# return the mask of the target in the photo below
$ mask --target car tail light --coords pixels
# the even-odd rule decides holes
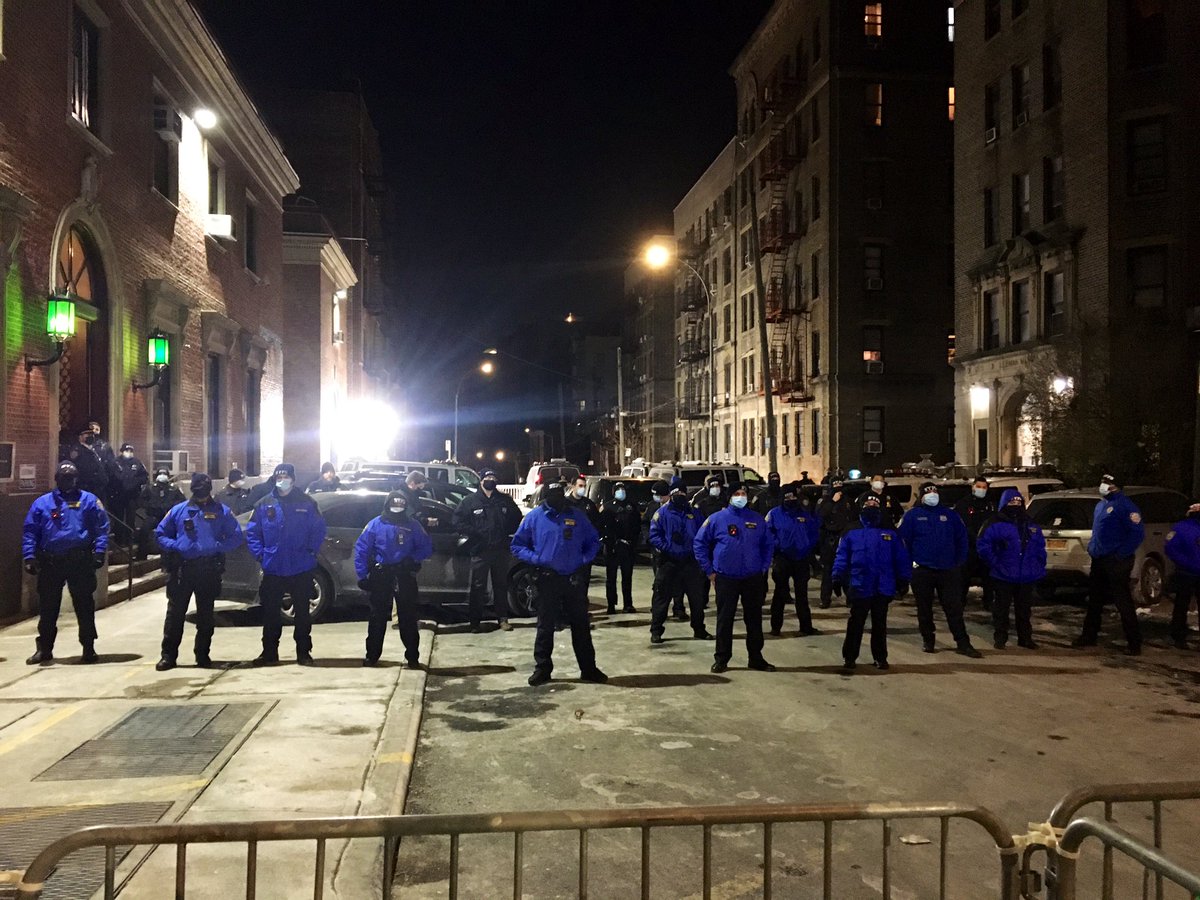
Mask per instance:
[[[539,485],[542,484],[542,476],[540,473],[536,476],[535,481],[535,485]]]

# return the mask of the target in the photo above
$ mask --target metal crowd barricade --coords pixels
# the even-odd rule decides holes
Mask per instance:
[[[1164,878],[1176,885],[1187,889],[1192,896],[1200,896],[1200,876],[1189,872],[1165,857],[1159,850],[1147,846],[1123,830],[1109,823],[1085,817],[1072,821],[1066,828],[1058,844],[1058,869],[1051,895],[1052,900],[1077,900],[1077,873],[1079,849],[1085,839],[1092,837],[1099,839],[1105,847],[1106,859],[1110,859],[1113,849],[1143,866],[1142,894],[1143,900],[1149,899],[1149,875],[1153,871],[1157,884],[1157,896],[1161,897]]]
[[[328,818],[236,823],[177,823],[90,827],[68,834],[42,851],[26,869],[15,896],[27,900],[41,897],[48,878],[63,858],[84,848],[105,848],[104,898],[110,900],[116,896],[117,847],[171,845],[176,848],[175,897],[185,897],[187,850],[191,844],[240,843],[247,844],[246,898],[256,897],[257,846],[263,842],[315,840],[314,898],[323,898],[326,844],[331,839],[382,838],[381,897],[391,900],[400,840],[411,836],[449,836],[448,898],[457,900],[459,885],[459,838],[469,834],[511,834],[513,838],[512,897],[523,896],[523,835],[542,832],[577,832],[578,840],[577,872],[580,899],[588,896],[588,845],[590,831],[620,829],[640,829],[640,896],[645,900],[652,896],[650,878],[651,833],[655,829],[692,826],[702,828],[703,898],[711,900],[713,881],[712,831],[715,826],[754,825],[762,826],[763,857],[761,897],[772,898],[772,826],[794,823],[823,823],[823,898],[833,900],[833,825],[846,822],[876,821],[881,824],[882,897],[891,900],[891,825],[896,820],[939,819],[939,899],[947,899],[947,845],[950,819],[974,821],[989,835],[998,852],[999,900],[1016,900],[1018,853],[1009,830],[986,808],[954,803],[901,804],[898,803],[817,806],[785,805],[764,807],[738,806],[542,811],[487,814]]]

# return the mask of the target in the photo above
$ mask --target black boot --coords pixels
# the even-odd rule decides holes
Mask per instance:
[[[29,665],[45,665],[51,663],[53,659],[52,651],[39,648],[25,661]]]
[[[81,661],[86,664],[92,664],[99,661],[99,657],[94,648],[94,643],[89,642],[82,645],[82,650]]]

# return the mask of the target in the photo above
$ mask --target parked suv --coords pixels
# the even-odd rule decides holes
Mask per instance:
[[[653,503],[651,488],[658,479],[646,478],[637,478],[607,475],[588,475],[587,480],[587,495],[599,508],[612,501],[615,486],[619,481],[626,486],[627,500],[634,503],[643,519],[646,511]],[[639,541],[644,546],[649,536],[643,527]]]
[[[538,462],[533,464],[528,471],[521,500],[527,507],[532,508],[536,505],[537,498],[543,485],[556,482],[565,478],[568,482],[573,482],[580,476],[580,469],[564,458],[553,458],[546,462]]]
[[[1095,491],[1079,489],[1034,494],[1029,505],[1029,514],[1043,529],[1046,538],[1048,563],[1043,596],[1052,596],[1056,587],[1085,587],[1090,573],[1091,559],[1086,550],[1092,533],[1093,514],[1100,499]],[[1190,500],[1182,494],[1165,488],[1149,486],[1128,486],[1123,491],[1141,511],[1145,537],[1136,554],[1132,575],[1134,582],[1134,599],[1139,605],[1150,606],[1162,599],[1165,585],[1174,567],[1163,551],[1165,537],[1173,523],[1185,517]]]
[[[715,474],[721,476],[726,484],[735,481],[742,481],[750,488],[765,486],[765,480],[753,469],[734,463],[726,463],[682,462],[678,463],[664,462],[650,466],[648,477],[652,480],[663,480],[669,482],[676,476],[681,478],[690,493],[701,488],[709,476]]]
[[[402,476],[413,471],[419,471],[426,475],[430,481],[461,485],[472,490],[478,489],[479,483],[478,474],[470,468],[454,462],[440,461],[427,462],[396,460],[371,461],[363,458],[351,458],[340,465],[338,476],[343,482],[354,482],[370,473],[372,477],[397,474]]]

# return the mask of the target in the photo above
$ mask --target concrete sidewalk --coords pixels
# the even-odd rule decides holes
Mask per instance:
[[[397,633],[390,629],[381,666],[362,668],[366,622],[352,613],[314,627],[314,668],[296,667],[289,633],[285,631],[281,666],[256,669],[246,663],[261,650],[258,610],[221,604],[212,652],[217,669],[200,669],[191,664],[192,623],[186,630],[178,669],[156,673],[166,596],[161,590],[97,613],[99,665],[81,665],[74,617],[66,603],[52,667],[28,667],[23,660],[34,649],[35,620],[0,629],[0,760],[6,775],[0,794],[0,865],[5,869],[23,868],[37,850],[78,827],[103,822],[198,822],[326,816],[395,814],[402,812],[420,718],[426,673],[401,668],[402,650]],[[259,898],[313,896],[314,845],[307,842],[259,846]],[[328,845],[325,869],[326,896],[359,899],[377,895],[380,842],[356,841]],[[192,847],[187,858],[188,898],[245,896],[246,847]],[[130,852],[119,868],[123,897],[164,897],[174,891],[174,849]],[[48,884],[46,897],[86,898],[101,886],[102,867],[86,872],[76,863],[65,866]],[[433,634],[422,630],[422,660],[429,659]]]

